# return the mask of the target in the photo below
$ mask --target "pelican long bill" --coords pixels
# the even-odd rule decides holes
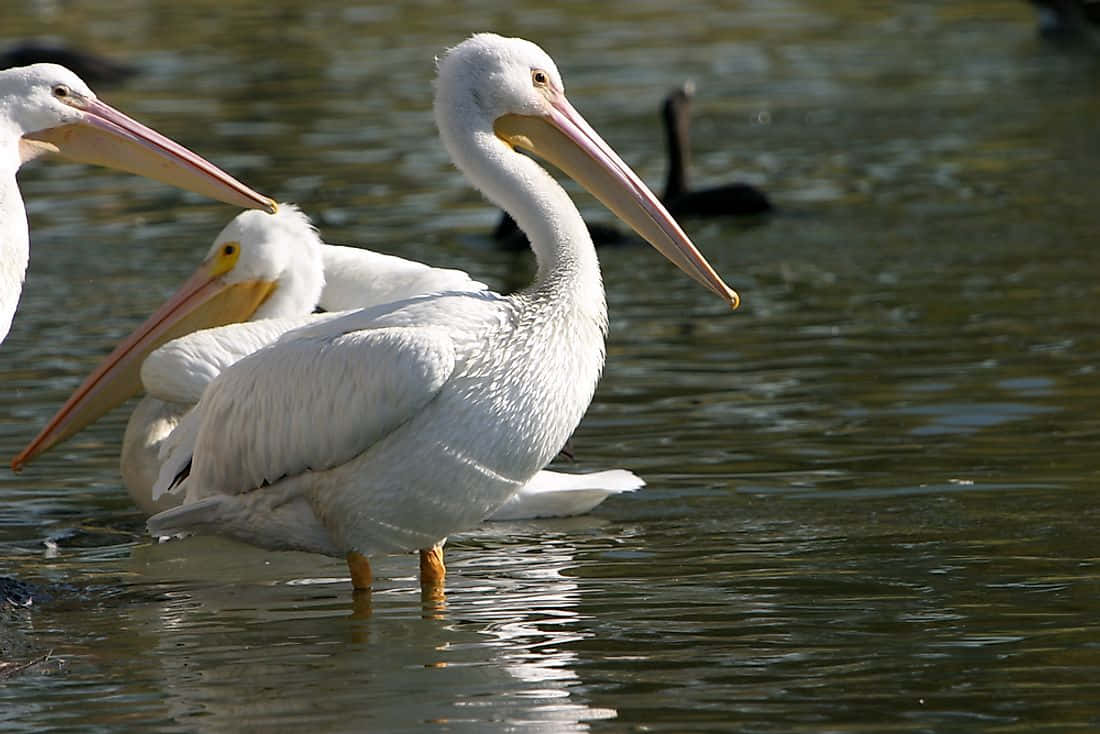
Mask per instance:
[[[254,280],[225,284],[220,277],[234,266],[235,257],[218,257],[206,260],[160,308],[121,342],[82,383],[36,437],[10,463],[16,472],[38,455],[74,435],[102,415],[140,392],[142,385],[140,375],[142,363],[149,354],[166,342],[194,331],[247,320],[263,303],[275,287],[274,281]]]
[[[570,104],[563,95],[555,94],[551,101],[551,114],[545,117],[510,114],[498,118],[493,125],[495,133],[508,143],[546,159],[579,183],[667,258],[692,278],[722,298],[734,309],[739,305],[739,295],[725,283],[652,192]]]
[[[272,213],[277,209],[273,200],[253,190],[213,164],[181,145],[98,100],[74,99],[70,104],[83,113],[81,121],[24,134],[26,156],[49,149],[75,161],[118,169],[146,177],[243,208],[262,209]]]

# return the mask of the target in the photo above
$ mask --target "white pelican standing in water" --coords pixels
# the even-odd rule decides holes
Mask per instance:
[[[84,82],[66,68],[53,64],[39,64],[0,71],[0,343],[7,334],[17,305],[29,257],[29,237],[26,214],[15,176],[22,164],[45,152],[56,152],[78,161],[108,166],[152,178],[245,208],[259,208],[274,212],[275,202],[253,191],[192,152],[98,100]]]
[[[438,588],[444,577],[441,543],[448,534],[473,526],[502,504],[556,455],[586,411],[602,368],[607,315],[598,261],[584,223],[568,195],[537,162],[515,150],[520,148],[547,159],[578,181],[670,260],[733,307],[739,301],[641,181],[567,102],[554,61],[531,42],[479,33],[440,58],[434,107],[438,129],[455,164],[492,202],[510,212],[530,239],[539,265],[533,285],[507,297],[487,291],[427,295],[335,317],[293,331],[221,371],[177,429],[154,493],[184,491],[184,505],[153,515],[148,524],[153,535],[211,531],[270,549],[292,549],[346,557],[356,590],[371,587],[369,555],[421,549],[421,585]]]
[[[251,210],[239,215],[220,232],[202,263],[169,300],[131,334],[87,378],[37,436],[11,463],[16,471],[140,391],[143,382],[149,394],[139,402],[127,425],[119,464],[124,485],[137,506],[149,514],[177,506],[183,497],[169,493],[154,502],[151,491],[161,468],[160,447],[220,370],[249,353],[276,340],[281,334],[310,320],[317,305],[329,311],[362,308],[424,294],[448,291],[476,292],[488,287],[458,270],[438,268],[357,248],[324,244],[304,214],[291,204],[281,204],[274,216]],[[638,489],[644,482],[630,471],[614,470],[584,474],[543,471],[537,474],[490,519],[516,519],[583,514],[611,494]],[[190,331],[246,320],[250,323],[185,335]],[[162,344],[182,335],[163,350],[154,353]]]

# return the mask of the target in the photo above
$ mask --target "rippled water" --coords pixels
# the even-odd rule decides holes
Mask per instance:
[[[523,282],[527,259],[491,251],[484,235],[496,217],[453,171],[435,137],[429,110],[433,55],[475,29],[520,34],[542,43],[562,67],[574,105],[654,185],[664,175],[656,106],[671,85],[696,80],[695,181],[748,180],[769,190],[781,210],[759,226],[689,222],[686,228],[745,299],[735,315],[648,251],[621,249],[601,253],[613,321],[605,380],[575,440],[578,468],[631,467],[650,484],[577,520],[489,525],[451,540],[446,600],[420,599],[413,558],[383,558],[372,599],[352,602],[342,563],[310,556],[266,553],[206,539],[152,546],[120,486],[116,465],[124,411],[17,474],[0,471],[0,572],[39,584],[54,597],[29,609],[0,611],[0,656],[20,663],[52,655],[0,686],[0,730],[326,731],[1064,731],[1100,729],[1100,493],[1100,360],[1097,174],[1100,169],[1100,55],[1041,44],[1025,2],[787,2],[498,5],[293,3],[127,2],[107,15],[96,2],[22,2],[3,19],[5,37],[53,34],[135,62],[143,74],[103,96],[281,199],[300,202],[327,236],[470,271],[505,288]],[[174,289],[233,211],[138,179],[51,161],[33,165],[20,177],[32,220],[33,258],[20,313],[0,353],[0,450],[8,458],[26,442],[105,350]],[[586,197],[580,204],[593,219],[611,219]]]

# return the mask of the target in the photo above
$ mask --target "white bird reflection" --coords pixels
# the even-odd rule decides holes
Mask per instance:
[[[151,680],[171,720],[207,731],[239,731],[243,728],[397,731],[410,728],[411,722],[432,722],[471,731],[587,732],[591,721],[617,717],[616,710],[587,701],[573,643],[590,637],[583,608],[584,586],[568,573],[578,563],[571,531],[602,522],[592,517],[538,525],[538,532],[525,533],[526,524],[499,524],[452,541],[452,579],[445,602],[418,604],[409,559],[391,558],[380,563],[369,616],[348,607],[341,562],[304,554],[267,552],[221,540],[193,538],[135,549],[128,569],[140,578],[143,597],[151,588],[168,587],[152,602],[123,607],[121,622],[145,644],[134,674]]]

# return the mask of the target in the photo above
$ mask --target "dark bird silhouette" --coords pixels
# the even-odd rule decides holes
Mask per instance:
[[[29,40],[20,42],[0,52],[0,69],[25,66],[37,63],[54,63],[68,68],[90,84],[102,86],[120,83],[137,73],[136,68],[121,62],[66,46],[42,41]]]
[[[1045,37],[1057,40],[1087,40],[1100,49],[1100,0],[1030,0],[1039,13],[1039,32]]]
[[[689,182],[690,160],[690,135],[691,99],[695,90],[690,82],[672,91],[663,101],[662,112],[669,160],[668,171],[662,201],[675,218],[707,218],[727,216],[752,216],[762,214],[773,209],[766,195],[756,187],[740,182],[693,190]]]
[[[690,167],[690,104],[694,86],[689,82],[673,90],[665,99],[662,106],[662,118],[666,139],[668,166],[665,187],[661,199],[674,218],[697,218],[755,216],[771,211],[773,207],[763,192],[749,184],[738,182],[697,190],[690,190],[688,171]],[[499,247],[509,250],[521,250],[529,247],[527,238],[508,214],[503,213],[492,235]],[[596,223],[587,223],[595,246],[614,246],[641,242],[637,238],[614,227]]]

